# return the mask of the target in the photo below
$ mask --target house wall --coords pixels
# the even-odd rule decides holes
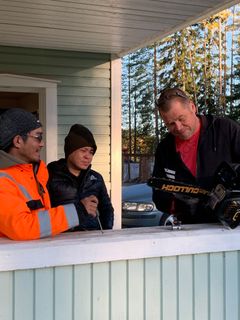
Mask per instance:
[[[240,315],[239,310],[239,251],[226,252],[141,259],[98,263],[26,270],[0,272],[0,320],[64,320],[68,319],[89,320],[201,320],[238,320]]]
[[[111,126],[110,93],[111,70],[110,55],[106,54],[83,53],[79,52],[36,49],[0,46],[0,73],[11,73],[35,77],[40,77],[59,81],[57,93],[58,117],[58,157],[63,157],[63,148],[64,138],[72,124],[76,123],[80,123],[87,126],[93,133],[96,139],[98,149],[93,162],[94,168],[102,174],[108,186],[110,181],[110,138]]]

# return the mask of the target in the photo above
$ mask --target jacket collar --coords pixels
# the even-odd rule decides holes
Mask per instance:
[[[22,164],[26,164],[23,161],[2,150],[0,150],[0,169],[4,169],[9,167],[12,166]]]
[[[30,164],[23,161],[2,150],[0,150],[0,169],[6,169],[10,167],[20,165],[24,165],[23,167],[29,168],[33,169],[35,174],[36,174],[40,165],[42,161],[40,159],[39,163]]]

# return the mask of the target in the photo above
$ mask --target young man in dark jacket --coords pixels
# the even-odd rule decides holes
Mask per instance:
[[[97,203],[98,217],[86,214],[85,219],[81,224],[81,227],[73,229],[76,230],[93,230],[102,228],[105,229],[112,229],[113,225],[113,208],[109,197],[106,188],[103,178],[99,173],[91,169],[91,163],[97,148],[93,135],[87,128],[80,124],[76,124],[71,127],[69,132],[65,139],[64,151],[65,153],[65,158],[53,162],[48,165],[49,177],[48,188],[52,205],[55,206],[70,203],[77,200],[80,200],[86,208],[89,206],[89,197],[92,201],[94,207]],[[85,199],[88,199],[88,200],[85,204]]]
[[[196,107],[193,102],[184,91],[178,88],[173,88],[164,90],[156,102],[160,115],[164,122],[169,132],[165,138],[160,142],[156,150],[153,176],[167,178],[194,185],[210,190],[214,187],[214,178],[216,170],[223,161],[230,163],[240,163],[240,128],[239,124],[225,117],[203,116],[197,115]],[[203,203],[188,197],[175,194],[165,193],[155,189],[153,192],[153,199],[158,209],[166,213],[174,214],[184,223],[204,223],[217,221],[217,217],[205,208]]]

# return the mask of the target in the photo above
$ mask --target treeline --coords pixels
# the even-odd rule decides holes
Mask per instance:
[[[157,144],[164,134],[166,130],[160,119],[154,102],[158,95],[164,88],[178,86],[190,94],[200,113],[208,113],[220,115],[227,115],[236,120],[240,121],[240,4],[196,24],[190,26],[152,45],[125,56],[122,61],[123,65],[122,90],[123,120],[123,145],[129,154],[153,154]]]

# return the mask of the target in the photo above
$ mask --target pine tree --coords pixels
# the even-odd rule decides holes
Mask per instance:
[[[158,111],[155,107],[155,101],[160,92],[167,87],[178,86],[189,93],[200,113],[222,114],[229,114],[236,119],[240,118],[240,58],[239,13],[239,6],[235,6],[231,14],[230,10],[226,10],[201,22],[179,31],[148,47],[139,50],[123,59],[123,106],[125,113],[124,118],[124,127],[127,128],[129,152],[136,154],[137,150],[142,153],[148,150],[154,150],[158,142],[166,133],[166,129],[158,115]],[[153,149],[147,146],[147,142],[152,141]],[[228,41],[229,35],[232,34],[232,42]]]

